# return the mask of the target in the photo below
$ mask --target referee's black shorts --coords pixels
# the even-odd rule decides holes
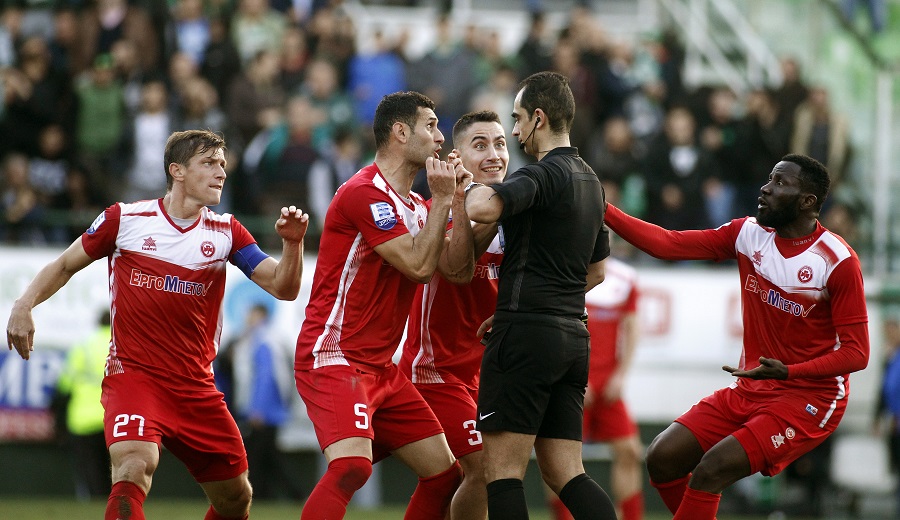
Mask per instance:
[[[497,312],[482,364],[478,403],[478,429],[485,432],[504,431],[535,435],[539,437],[582,440],[583,403],[588,376],[590,345],[589,333],[580,319],[521,313]]]

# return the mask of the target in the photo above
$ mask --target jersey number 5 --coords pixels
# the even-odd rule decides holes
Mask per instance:
[[[355,421],[355,425],[358,429],[367,430],[369,426],[369,418],[366,412],[367,408],[367,405],[360,403],[356,403],[354,406],[354,414],[361,419]]]

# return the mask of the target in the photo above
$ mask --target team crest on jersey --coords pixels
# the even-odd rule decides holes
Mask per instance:
[[[811,267],[807,266],[803,266],[797,273],[798,280],[802,283],[807,283],[811,281],[813,277],[813,272]]]
[[[105,220],[105,211],[96,217],[87,231],[88,234],[94,234],[102,224]]]
[[[157,249],[156,243],[154,239],[151,237],[147,237],[144,241],[143,245],[142,246],[142,250],[147,251],[156,251]]]
[[[789,440],[793,439],[796,435],[795,431],[792,427],[788,427],[785,432],[785,437]]]
[[[204,257],[211,258],[215,253],[215,245],[210,241],[204,241],[200,246],[200,250]]]
[[[385,202],[377,202],[370,204],[370,209],[372,213],[374,221],[377,227],[383,230],[390,230],[397,224],[397,217],[392,206]]]

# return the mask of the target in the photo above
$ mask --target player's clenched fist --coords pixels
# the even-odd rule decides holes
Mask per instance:
[[[456,173],[454,167],[450,163],[431,157],[427,157],[425,164],[428,184],[434,198],[448,197],[453,195],[456,188]]]

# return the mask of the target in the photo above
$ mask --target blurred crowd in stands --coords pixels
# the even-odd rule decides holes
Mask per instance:
[[[339,0],[7,0],[0,21],[0,243],[26,245],[65,244],[77,237],[104,207],[114,202],[160,197],[166,189],[162,150],[170,132],[205,127],[225,134],[228,146],[228,182],[219,211],[233,212],[264,241],[278,238],[267,228],[281,205],[296,204],[312,214],[308,250],[316,250],[318,228],[335,189],[373,156],[372,117],[382,95],[401,90],[419,90],[434,99],[449,153],[452,125],[461,114],[474,109],[494,109],[504,117],[510,114],[518,81],[534,71],[552,69],[569,76],[579,109],[571,138],[605,184],[609,198],[631,213],[674,230],[717,226],[732,218],[755,213],[757,192],[775,163],[787,152],[806,153],[824,162],[840,185],[852,156],[847,119],[830,105],[826,88],[805,83],[799,62],[783,59],[783,84],[740,93],[718,85],[686,89],[682,81],[684,50],[672,30],[626,42],[607,37],[602,20],[586,7],[575,8],[561,30],[551,29],[543,12],[532,12],[529,32],[516,52],[502,52],[500,33],[455,23],[451,12],[399,34],[377,32],[363,44],[351,14]],[[829,204],[825,223],[853,242],[857,211],[838,201]],[[426,54],[413,58],[404,52],[410,31],[433,31],[434,44]],[[511,141],[511,170],[528,160]],[[424,181],[414,189],[428,192]]]

